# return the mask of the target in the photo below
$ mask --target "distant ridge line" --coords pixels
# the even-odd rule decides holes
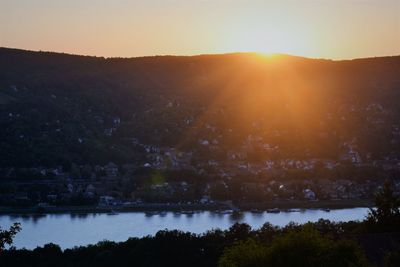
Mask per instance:
[[[80,57],[101,59],[114,60],[116,59],[121,60],[123,59],[128,60],[139,59],[162,58],[188,58],[205,57],[240,56],[254,56],[258,55],[262,56],[267,54],[253,52],[241,52],[219,53],[210,53],[190,55],[149,55],[145,56],[123,57],[107,57],[95,55],[89,55],[77,54],[65,52],[34,50],[25,49],[8,47],[0,47],[0,51],[6,51],[24,53],[47,54],[60,55],[76,57]],[[314,60],[320,60],[336,62],[355,61],[362,60],[381,59],[400,58],[400,55],[376,56],[348,59],[341,59],[319,58],[307,57],[287,54],[281,53],[268,54],[272,56],[291,58],[295,59]]]

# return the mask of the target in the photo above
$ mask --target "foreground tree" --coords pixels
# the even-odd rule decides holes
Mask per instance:
[[[225,250],[219,262],[219,267],[290,267],[294,266],[301,267],[318,267],[322,266],[331,267],[345,267],[349,266],[358,267],[368,266],[365,257],[357,245],[351,241],[341,240],[336,241],[328,237],[322,235],[317,231],[310,227],[297,231],[291,231],[282,235],[275,237],[269,246],[264,244],[250,240],[245,242],[241,242]]]
[[[266,254],[267,248],[263,245],[251,239],[239,242],[235,245],[225,250],[219,261],[219,267],[249,267],[266,266]]]
[[[388,181],[385,181],[383,188],[376,194],[375,199],[375,208],[371,208],[368,214],[367,219],[367,225],[371,228],[375,230],[384,231],[398,231],[400,224],[400,198],[397,196],[395,196],[392,188],[392,184]]]
[[[2,230],[0,226],[0,252],[4,249],[6,245],[12,245],[14,236],[21,230],[20,223],[15,223],[8,229],[10,230]]]

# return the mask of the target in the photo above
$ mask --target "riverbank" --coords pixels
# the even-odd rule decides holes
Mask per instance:
[[[275,201],[260,203],[241,203],[237,205],[240,210],[254,210],[252,209],[265,210],[272,209],[276,208],[281,210],[296,209],[340,209],[362,207],[366,207],[368,208],[374,205],[372,200],[361,199],[359,200],[331,200],[309,201]]]
[[[0,206],[0,214],[41,214],[64,213],[105,213],[124,212],[147,211],[209,211],[224,210],[247,211],[267,211],[272,209],[283,211],[293,209],[338,209],[362,207],[372,207],[374,203],[370,200],[324,200],[320,201],[275,201],[256,203],[245,202],[233,204],[231,201],[208,204],[182,204],[160,203],[153,203],[111,206],[57,206],[35,207],[10,207]]]

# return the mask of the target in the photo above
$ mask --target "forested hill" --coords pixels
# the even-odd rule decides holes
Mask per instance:
[[[0,167],[21,166],[52,166],[74,162],[78,164],[94,164],[112,161],[119,163],[147,162],[146,147],[169,147],[193,154],[193,160],[213,159],[221,161],[226,160],[228,151],[252,150],[253,161],[286,158],[327,158],[338,160],[350,149],[357,152],[364,161],[400,157],[400,56],[337,61],[312,59],[283,55],[269,57],[248,53],[190,56],[163,56],[132,58],[104,58],[0,48]]]

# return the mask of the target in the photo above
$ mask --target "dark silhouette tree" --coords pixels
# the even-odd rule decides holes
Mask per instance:
[[[393,189],[393,185],[389,181],[385,181],[385,182],[381,190],[376,194],[375,199],[375,208],[371,208],[368,214],[367,219],[367,224],[368,226],[380,231],[397,231],[400,224],[400,198],[394,195]]]
[[[0,252],[4,249],[6,245],[12,245],[13,241],[13,239],[15,236],[21,229],[20,223],[15,223],[8,229],[10,230],[2,230],[0,226]]]
[[[292,230],[282,235],[276,236],[269,245],[262,242],[257,242],[250,239],[246,241],[237,242],[236,244],[226,249],[219,260],[219,266],[224,267],[262,267],[266,266],[271,267],[290,267],[294,266],[301,267],[316,267],[325,266],[327,267],[368,266],[365,256],[356,244],[347,240],[335,240],[325,235],[322,235],[311,226],[307,226],[299,231]]]
[[[250,240],[237,242],[235,245],[225,250],[222,256],[219,261],[219,267],[250,267],[265,266],[266,260],[266,252],[267,248],[259,243],[251,239]]]

